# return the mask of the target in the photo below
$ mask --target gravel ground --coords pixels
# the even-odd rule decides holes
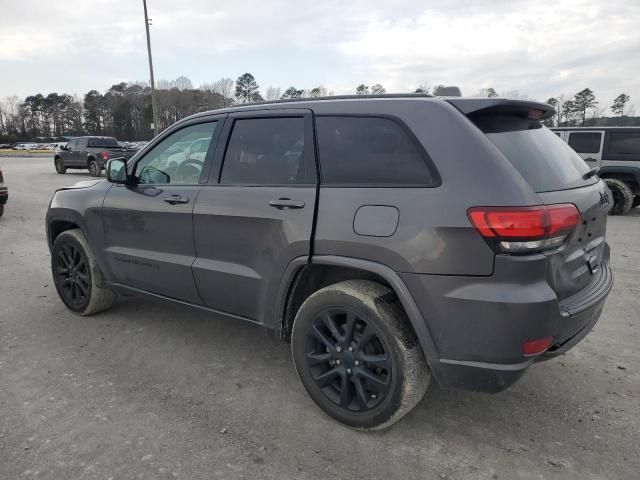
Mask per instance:
[[[89,318],[76,317],[63,307],[52,285],[44,226],[46,206],[55,188],[89,178],[87,171],[55,175],[51,159],[0,158],[10,196],[0,229],[0,478],[100,479],[139,478],[225,478],[324,479],[328,478],[399,479],[639,479],[640,473],[640,209],[625,217],[610,217],[609,232],[616,282],[598,326],[579,346],[558,359],[533,366],[516,385],[499,395],[447,392],[432,384],[422,404],[388,431],[375,434],[355,432],[326,418],[312,403],[297,380],[288,346],[270,338],[256,327],[177,306],[130,297],[119,300],[112,310]]]

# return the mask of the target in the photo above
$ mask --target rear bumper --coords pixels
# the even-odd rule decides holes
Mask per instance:
[[[604,304],[613,284],[613,276],[609,262],[609,251],[607,246],[600,268],[589,286],[561,302],[544,279],[543,262],[536,266],[534,261],[527,270],[531,278],[507,281],[507,277],[513,276],[512,265],[498,265],[501,260],[497,258],[495,274],[491,277],[454,277],[402,274],[403,279],[416,300],[437,348],[437,359],[431,359],[430,366],[437,381],[444,387],[495,393],[504,390],[512,384],[535,362],[552,358],[566,352],[582,340],[592,329],[600,317]],[[552,346],[548,351],[535,357],[524,357],[521,351],[523,342],[552,336]]]

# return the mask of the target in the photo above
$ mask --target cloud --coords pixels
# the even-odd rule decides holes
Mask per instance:
[[[640,14],[640,2],[620,0],[436,0],[425,2],[414,0],[295,1],[291,0],[212,2],[208,0],[148,0],[156,77],[190,76],[195,84],[225,76],[236,77],[246,71],[254,73],[261,85],[310,87],[321,83],[337,93],[350,93],[358,83],[381,83],[390,91],[410,91],[425,82],[433,86],[442,83],[459,85],[467,95],[489,85],[501,92],[517,90],[539,100],[563,93],[570,95],[588,85],[605,103],[624,90],[635,99],[640,98],[640,54],[640,31],[636,24]],[[0,79],[0,91],[24,95],[39,91],[75,91],[81,94],[92,88],[104,89],[117,81],[147,78],[146,46],[141,2],[128,0],[67,0],[65,7],[43,0],[23,0],[4,5],[0,25],[0,69],[10,72]]]

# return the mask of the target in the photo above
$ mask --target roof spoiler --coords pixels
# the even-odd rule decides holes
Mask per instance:
[[[507,114],[514,115],[521,118],[535,120],[543,120],[551,117],[555,114],[555,109],[551,105],[539,102],[520,100],[513,100],[501,98],[448,98],[447,101],[461,111],[464,115],[479,114]]]

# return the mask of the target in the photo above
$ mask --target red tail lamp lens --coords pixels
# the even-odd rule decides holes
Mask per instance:
[[[109,153],[106,151],[102,151],[100,154],[102,160],[108,160],[109,156]]]

